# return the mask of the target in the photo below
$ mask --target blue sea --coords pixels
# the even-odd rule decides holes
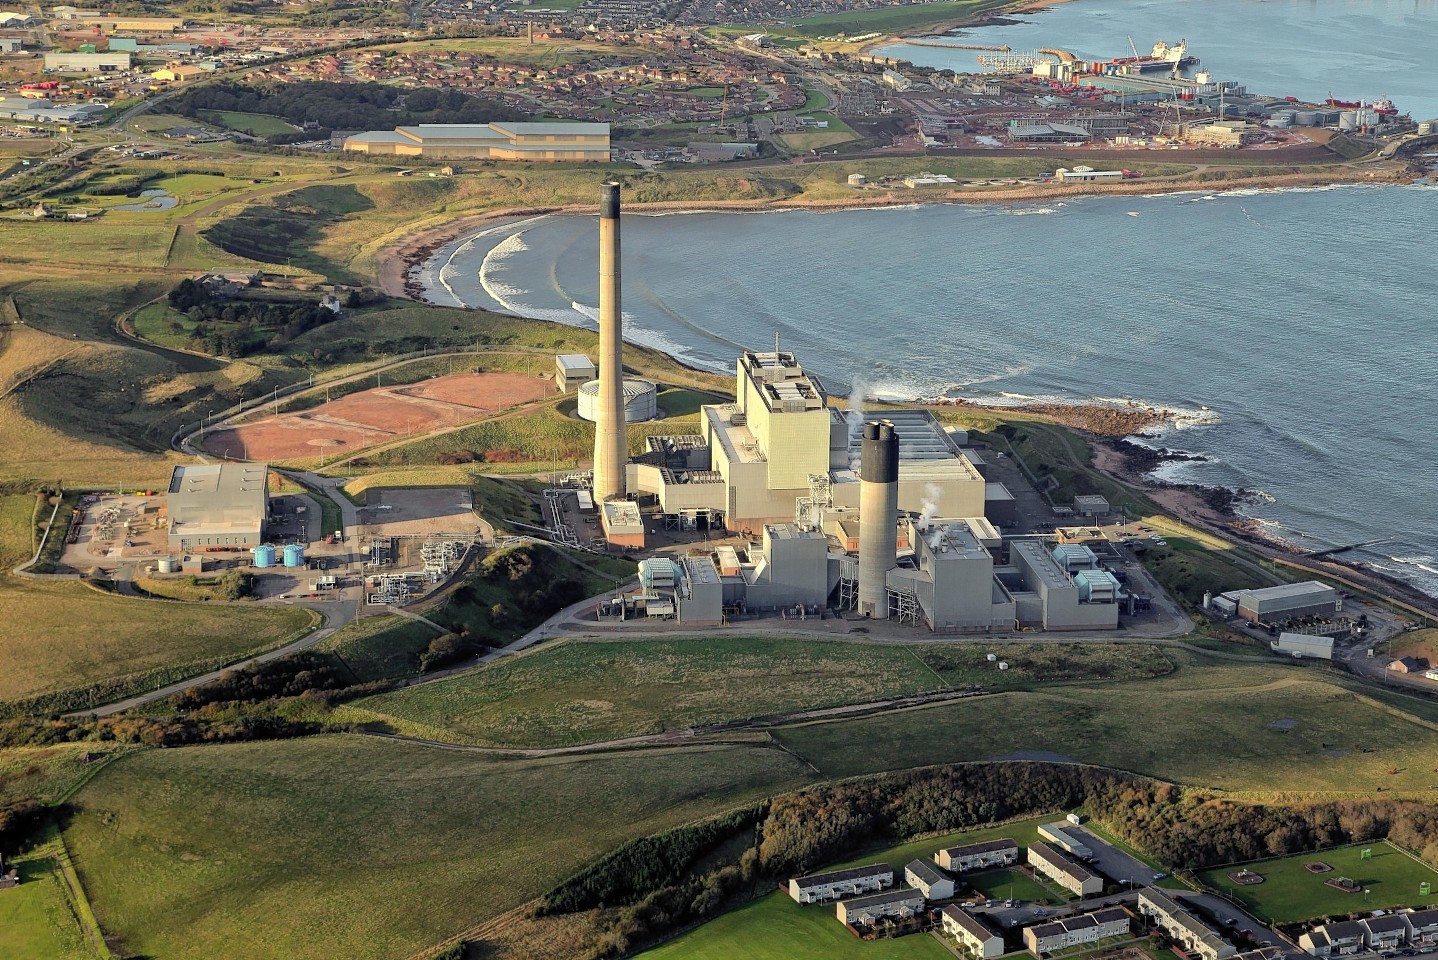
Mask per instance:
[[[1438,265],[1434,258],[1438,186],[1412,185],[1087,198],[1022,205],[930,205],[832,212],[627,216],[623,222],[626,335],[702,368],[731,371],[736,349],[772,345],[775,334],[836,392],[899,397],[958,395],[985,401],[1132,399],[1181,411],[1181,420],[1158,441],[1207,459],[1163,467],[1166,479],[1260,490],[1265,501],[1248,509],[1276,535],[1311,548],[1385,539],[1349,556],[1438,596],[1438,344]],[[968,31],[967,41],[1120,53],[1130,32],[1139,45],[1185,37],[1207,68],[1266,92],[1349,99],[1389,96],[1417,116],[1438,115],[1438,85],[1415,76],[1438,26],[1438,1],[1074,0],[1011,25]],[[587,217],[548,216],[489,228],[444,247],[420,272],[433,298],[592,327],[597,295],[595,221]],[[955,52],[911,46],[907,59]]]

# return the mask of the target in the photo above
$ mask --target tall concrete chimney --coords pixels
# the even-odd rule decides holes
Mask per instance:
[[[887,619],[889,615],[886,573],[897,564],[896,523],[898,508],[898,484],[899,438],[889,420],[864,423],[861,445],[860,486],[860,523],[858,613],[876,619]]]
[[[599,329],[599,383],[593,471],[593,494],[597,502],[626,498],[627,439],[624,412],[620,252],[620,184],[611,181],[603,185],[599,227],[600,249]]]

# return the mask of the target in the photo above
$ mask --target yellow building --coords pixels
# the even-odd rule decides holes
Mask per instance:
[[[425,124],[395,128],[394,132],[376,131],[357,134],[344,140],[344,149],[368,154],[447,159],[525,160],[547,162],[573,161],[606,162],[610,159],[610,125],[605,123],[497,122],[486,124]]]

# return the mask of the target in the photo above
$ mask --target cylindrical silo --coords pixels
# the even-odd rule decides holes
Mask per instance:
[[[626,423],[644,422],[657,417],[657,385],[652,381],[640,378],[626,378],[623,382],[623,418]],[[577,393],[577,413],[583,419],[595,422],[599,421],[599,406],[601,402],[601,392],[600,381],[596,380],[581,385]]]
[[[887,619],[889,614],[886,575],[897,563],[896,524],[898,509],[898,479],[899,439],[889,420],[865,423],[861,445],[860,490],[860,521],[858,613],[876,619]]]
[[[284,546],[283,553],[283,563],[285,567],[298,567],[303,566],[305,562],[303,545],[296,543],[292,543]]]
[[[253,548],[253,566],[257,568],[268,568],[275,566],[276,552],[274,546],[267,544],[260,544]]]
[[[157,571],[161,573],[174,573],[178,571],[179,567],[178,561],[173,558],[167,557],[157,559]]]

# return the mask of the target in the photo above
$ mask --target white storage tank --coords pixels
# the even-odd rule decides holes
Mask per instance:
[[[177,559],[168,557],[158,559],[157,564],[157,572],[162,573],[174,573],[178,571],[179,565]]]
[[[640,378],[626,378],[623,382],[624,408],[625,421],[631,423],[653,420],[657,413],[657,386],[654,382]],[[599,380],[593,380],[581,386],[578,392],[578,413],[581,418],[592,422],[596,420],[599,391]]]
[[[867,183],[867,179],[866,175],[859,173],[853,173],[848,176],[847,181],[849,186],[854,187],[862,186]]]
[[[1352,131],[1358,129],[1359,124],[1358,119],[1358,114],[1356,110],[1345,110],[1340,113],[1338,121],[1338,127],[1340,131]]]

